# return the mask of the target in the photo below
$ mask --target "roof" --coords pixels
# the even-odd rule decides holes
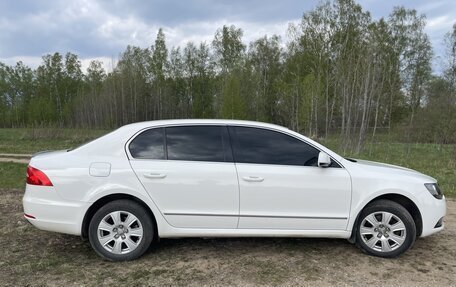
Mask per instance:
[[[253,126],[266,127],[283,130],[290,130],[285,127],[273,124],[261,122],[240,120],[218,119],[172,119],[170,120],[165,120],[147,121],[134,123],[123,126],[123,127],[131,129],[141,129],[149,127],[167,125],[193,124],[215,124],[236,125],[244,125]]]

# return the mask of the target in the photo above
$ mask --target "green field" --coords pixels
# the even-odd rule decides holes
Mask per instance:
[[[0,129],[0,154],[20,154],[29,155],[40,151],[49,150],[57,150],[74,148],[84,143],[109,132],[108,130],[67,129],[41,128],[35,129]],[[0,162],[0,188],[20,188],[24,187],[25,183],[26,164],[7,162]]]
[[[367,143],[363,152],[357,155],[345,154],[344,156],[387,163],[401,166],[413,169],[433,177],[437,179],[446,196],[452,197],[456,197],[456,145],[441,145],[417,143],[413,144],[383,142]],[[323,143],[333,150],[343,155],[338,149],[338,143],[334,139]]]
[[[408,167],[429,175],[437,179],[446,195],[452,197],[456,197],[456,145],[413,144],[395,143],[386,137],[380,137],[379,142],[366,144],[364,151],[357,155],[345,154],[344,156],[383,162]],[[61,129],[0,129],[0,153],[31,154],[39,151],[65,149],[73,148],[101,135],[106,134],[108,130]],[[0,188],[20,188],[24,186],[26,164],[0,162]],[[339,143],[337,139],[333,139],[321,142],[335,151],[342,153],[339,148]]]
[[[15,163],[9,162],[0,162],[0,188],[19,188],[24,187],[25,183],[26,171],[26,164]]]
[[[74,148],[84,143],[109,132],[108,130],[73,129],[38,128],[34,129],[0,129],[0,153],[31,154],[39,151],[48,150],[54,150]]]

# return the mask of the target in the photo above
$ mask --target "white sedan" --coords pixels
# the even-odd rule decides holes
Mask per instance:
[[[145,253],[149,246],[160,238],[187,237],[267,236],[344,238],[356,244],[367,253],[383,257],[394,257],[409,249],[417,237],[424,237],[443,230],[446,207],[445,199],[434,178],[406,168],[361,160],[346,159],[314,141],[286,128],[270,124],[244,121],[214,120],[168,120],[136,123],[124,126],[91,142],[72,150],[39,153],[32,157],[27,172],[27,181],[23,204],[25,218],[38,229],[77,235],[88,238],[95,251],[104,258],[115,261],[135,259]]]

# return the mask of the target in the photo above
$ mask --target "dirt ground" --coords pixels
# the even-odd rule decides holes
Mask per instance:
[[[448,201],[448,211],[445,230],[437,235],[418,239],[414,247],[398,259],[382,259],[366,255],[345,240],[325,239],[244,238],[222,239],[164,239],[139,260],[132,262],[114,263],[103,261],[91,249],[90,244],[78,237],[40,231],[28,224],[22,216],[22,190],[0,190],[0,217],[2,223],[0,227],[0,286],[131,286],[226,286],[230,285],[247,286],[326,286],[330,285],[347,286],[456,286],[456,201]]]

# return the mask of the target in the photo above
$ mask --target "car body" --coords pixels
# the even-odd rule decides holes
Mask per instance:
[[[382,200],[399,204],[413,220],[416,236],[424,237],[442,230],[446,204],[434,178],[406,168],[367,161],[346,159],[320,144],[300,134],[280,126],[258,122],[227,120],[164,120],[129,124],[73,150],[45,152],[34,155],[28,167],[43,174],[51,182],[45,185],[31,181],[27,184],[23,201],[24,211],[26,219],[39,229],[88,237],[91,220],[98,210],[108,203],[117,200],[129,200],[138,204],[147,212],[153,225],[154,238],[190,237],[263,236],[346,238],[353,242],[357,241],[356,230],[360,228],[360,214],[375,201]],[[376,243],[377,255],[391,257],[399,254],[379,251],[381,243]],[[113,261],[124,257],[112,258],[107,254],[100,254]],[[124,237],[124,233],[112,233],[118,237]],[[438,189],[432,194],[428,187]],[[392,247],[401,245],[390,241]]]

